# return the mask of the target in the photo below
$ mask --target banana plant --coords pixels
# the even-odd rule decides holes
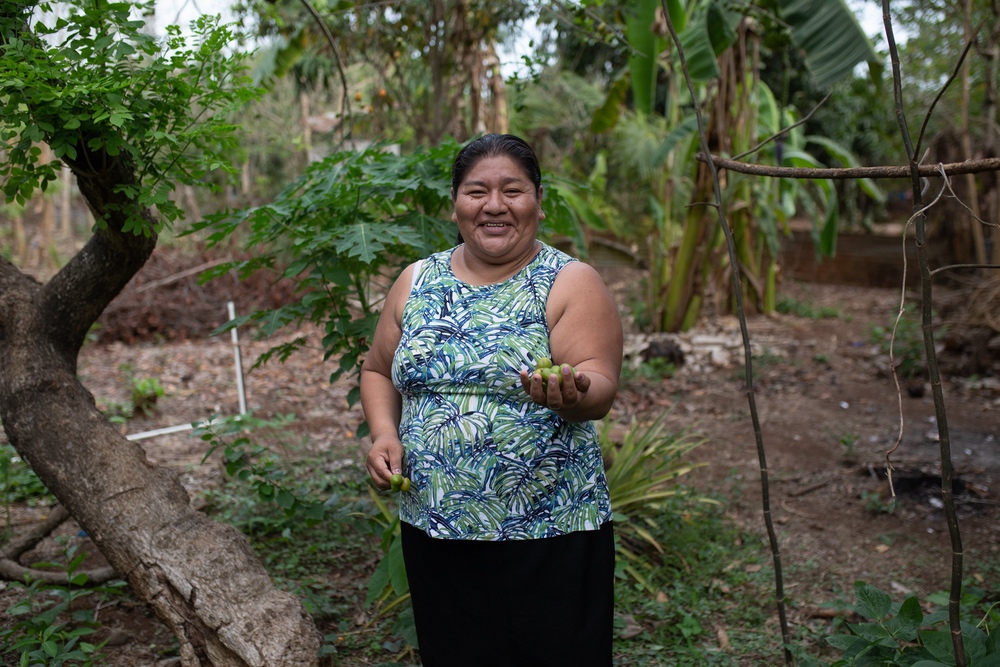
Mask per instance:
[[[817,87],[826,87],[850,73],[864,59],[877,68],[877,55],[845,0],[685,0],[629,0],[626,34],[631,50],[628,75],[635,116],[648,116],[647,125],[661,125],[654,117],[666,119],[648,172],[658,175],[643,183],[651,187],[646,224],[636,227],[641,239],[648,239],[650,271],[645,304],[654,329],[673,331],[690,328],[698,319],[706,292],[728,294],[727,270],[740,270],[745,278],[747,301],[766,311],[773,308],[777,250],[781,228],[799,208],[813,216],[818,251],[828,256],[835,248],[837,225],[837,191],[829,181],[806,184],[784,180],[775,184],[759,183],[738,175],[727,175],[727,216],[733,229],[740,266],[731,268],[721,247],[722,236],[712,223],[714,216],[697,202],[709,201],[711,185],[704,166],[693,160],[696,131],[693,117],[686,113],[685,91],[673,83],[681,77],[678,54],[667,51],[666,15],[678,31],[688,70],[700,88],[702,107],[714,109],[710,131],[719,152],[735,155],[752,147],[760,136],[769,136],[794,121],[794,109],[781,110],[770,91],[759,81],[752,49],[746,45],[759,34],[748,25],[760,11],[775,13],[779,25],[786,26],[790,42],[804,53],[806,65]],[[621,78],[612,84],[605,104],[595,112],[592,130],[606,130],[631,117],[618,111],[625,97]],[[786,148],[778,162],[790,166],[818,166],[801,132],[791,131],[783,142]],[[819,137],[811,142],[849,164],[850,153]],[[684,183],[689,197],[678,203],[675,183]],[[869,194],[878,193],[871,182],[861,185]],[[634,161],[643,153],[631,152]]]

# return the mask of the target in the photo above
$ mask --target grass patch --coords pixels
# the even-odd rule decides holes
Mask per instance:
[[[782,297],[775,306],[776,310],[780,313],[787,314],[810,319],[832,319],[841,318],[845,315],[838,309],[824,306],[817,309],[811,301],[801,301],[788,297]]]
[[[626,363],[622,369],[621,379],[622,383],[627,383],[637,381],[659,382],[671,378],[676,374],[677,370],[676,364],[662,357],[652,357],[648,361],[644,361],[635,367]]]
[[[726,520],[720,508],[700,509],[696,515],[689,511],[690,501],[682,495],[673,500],[672,505],[661,517],[656,530],[659,540],[670,547],[649,574],[648,581],[656,590],[655,594],[620,575],[616,585],[616,614],[632,618],[643,631],[628,639],[625,625],[617,629],[615,645],[615,664],[632,666],[703,665],[716,666],[783,663],[780,646],[774,639],[776,633],[770,625],[776,613],[773,601],[773,577],[768,556],[756,536],[744,536]]]

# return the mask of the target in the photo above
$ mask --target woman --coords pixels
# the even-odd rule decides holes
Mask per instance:
[[[616,306],[595,270],[538,241],[542,191],[538,160],[526,142],[511,135],[486,135],[460,150],[452,170],[453,216],[462,244],[407,267],[389,291],[361,377],[361,398],[372,441],[365,463],[376,486],[386,490],[394,473],[408,475],[413,487],[400,495],[402,543],[422,661],[426,667],[511,666],[607,666],[611,664],[614,553],[610,502],[594,424],[610,410],[616,394],[622,359],[622,329]],[[544,382],[535,362],[547,357],[563,367]]]

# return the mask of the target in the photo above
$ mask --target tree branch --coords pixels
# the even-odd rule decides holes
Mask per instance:
[[[933,100],[926,113],[919,133],[917,142],[914,151],[914,155],[919,155],[921,145],[931,116],[936,105],[941,98],[959,74],[968,52],[975,42],[974,36],[982,27],[984,20],[977,28],[973,36],[966,45],[962,52],[954,70]]]
[[[959,269],[1000,269],[1000,264],[957,264],[953,265],[948,265],[942,266],[930,271],[930,275],[935,275],[941,272]]]
[[[54,506],[46,519],[10,541],[0,551],[0,579],[11,581],[39,580],[49,584],[66,585],[70,583],[69,572],[42,570],[22,566],[18,561],[19,557],[34,547],[63,523],[70,518],[69,512],[61,505]],[[88,571],[74,573],[74,577],[85,573],[89,585],[101,584],[118,577],[116,572],[111,566]]]
[[[96,173],[84,168],[81,160],[66,160],[78,181],[80,191],[97,219],[104,221],[84,247],[41,289],[39,305],[42,325],[47,336],[58,348],[63,357],[74,362],[90,328],[106,307],[121,291],[151,255],[157,241],[152,213],[132,200],[116,185],[135,183],[135,171],[130,160],[120,154],[105,172]],[[122,232],[129,215],[142,217],[148,227],[145,233]]]
[[[836,168],[804,168],[782,167],[754,164],[713,155],[710,160],[717,168],[752,175],[781,178],[816,179],[859,179],[863,178],[882,179],[902,179],[911,177],[911,166],[887,166]],[[918,175],[922,177],[940,176],[942,172],[948,176],[964,174],[1000,171],[1000,158],[986,158],[955,163],[919,165],[916,167]],[[706,153],[698,152],[696,157],[699,161],[707,162]]]
[[[32,548],[59,526],[71,517],[69,513],[62,505],[55,505],[45,519],[20,535],[12,539],[0,551],[0,559],[7,559],[16,560],[23,554]]]
[[[941,491],[952,550],[951,573],[949,596],[949,624],[956,667],[965,667],[967,661],[962,634],[960,607],[963,585],[962,578],[964,555],[959,524],[955,508],[953,490],[953,466],[948,422],[935,344],[933,325],[933,281],[929,267],[925,229],[925,217],[922,201],[918,156],[910,138],[903,109],[899,57],[891,22],[890,0],[882,0],[883,18],[892,65],[897,119],[906,150],[910,169],[916,234],[917,257],[921,280],[921,328],[923,336],[924,354],[933,397],[938,430],[941,474]]]
[[[331,32],[325,21],[309,0],[300,0],[301,2],[316,22],[332,50],[341,82],[343,95],[342,100],[341,117],[341,126],[347,128],[348,133],[350,133],[350,126],[344,121],[351,116],[351,110],[349,98],[349,92],[344,65],[335,41]]]

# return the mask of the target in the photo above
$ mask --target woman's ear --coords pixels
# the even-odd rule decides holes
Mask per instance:
[[[540,221],[545,219],[545,214],[542,208],[542,204],[543,186],[539,186],[538,191],[537,198],[538,214],[538,218]]]

